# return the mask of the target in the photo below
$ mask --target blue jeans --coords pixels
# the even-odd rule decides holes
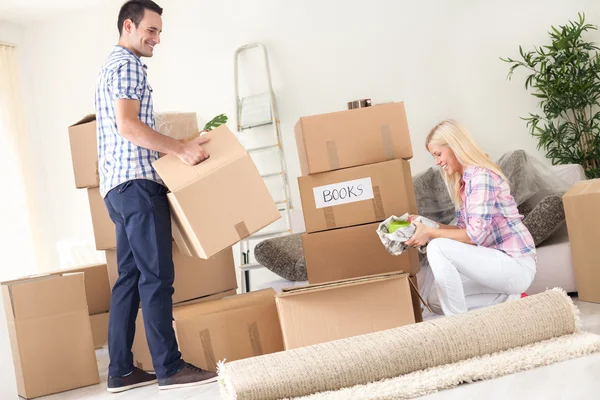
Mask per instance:
[[[104,199],[110,216],[116,226],[118,277],[112,291],[108,338],[110,362],[108,372],[111,377],[123,376],[133,371],[133,355],[131,351],[135,332],[135,322],[141,301],[145,330],[155,372],[159,379],[173,375],[184,365],[181,357],[172,324],[172,301],[174,274],[174,267],[172,259],[172,238],[170,214],[167,196],[167,190],[164,186],[150,180],[138,179],[125,182],[111,190]]]

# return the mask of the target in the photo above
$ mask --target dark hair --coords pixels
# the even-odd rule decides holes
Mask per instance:
[[[128,0],[121,8],[118,17],[118,27],[119,35],[122,34],[124,20],[130,19],[135,25],[137,29],[144,16],[145,10],[149,10],[162,15],[163,9],[152,0]]]

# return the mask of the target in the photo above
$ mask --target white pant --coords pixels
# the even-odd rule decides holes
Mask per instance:
[[[427,247],[427,256],[435,281],[435,290],[431,290],[428,301],[434,312],[450,315],[466,312],[470,309],[479,308],[503,302],[509,300],[520,298],[521,293],[525,292],[532,282],[536,271],[536,263],[533,257],[513,258],[501,251],[490,248],[472,245],[445,238],[431,240]]]

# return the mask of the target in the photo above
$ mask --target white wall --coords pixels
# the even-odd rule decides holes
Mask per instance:
[[[468,0],[416,2],[412,1],[376,0],[371,2],[307,0],[292,2],[273,0],[225,0],[218,2],[203,0],[164,0],[164,34],[153,59],[147,60],[157,110],[192,110],[207,119],[221,112],[228,112],[234,128],[233,50],[242,44],[258,41],[268,46],[295,200],[300,203],[295,179],[299,171],[292,126],[300,116],[342,110],[348,100],[369,97],[375,102],[405,101],[415,154],[412,164],[413,174],[430,166],[432,162],[422,144],[429,129],[442,118],[457,118],[469,127],[480,144],[495,158],[518,147],[537,155],[535,140],[530,137],[520,117],[535,109],[536,101],[523,89],[523,74],[518,74],[512,82],[505,80],[509,65],[498,60],[502,56],[517,56],[519,44],[527,48],[547,42],[548,27],[576,18],[578,11],[585,11],[590,22],[600,24],[600,3],[590,0],[563,1],[553,0],[486,2]],[[30,117],[32,149],[37,171],[37,186],[42,200],[39,225],[45,240],[43,255],[49,268],[57,263],[56,246],[57,241],[93,237],[85,191],[74,188],[66,126],[92,110],[95,75],[116,39],[116,16],[121,1],[110,0],[99,8],[76,12],[29,26],[24,32],[23,49],[30,88]]]
[[[4,362],[0,362],[0,398],[17,398],[17,391],[15,383],[15,374],[11,357],[3,357]],[[20,26],[3,21],[0,21],[0,42],[15,44],[20,44],[22,37],[22,29]],[[0,354],[10,354],[11,350],[8,336],[7,325],[4,306],[0,306]],[[16,265],[10,265],[2,264],[0,272],[0,276],[4,279],[10,276],[12,271],[7,270],[14,270],[20,266]],[[8,251],[12,250],[4,247],[0,244],[2,251]],[[10,188],[6,188],[5,195],[10,193]],[[10,211],[1,209],[0,212],[8,212]],[[4,302],[0,297],[0,303]]]

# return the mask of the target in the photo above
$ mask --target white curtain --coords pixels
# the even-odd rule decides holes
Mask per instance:
[[[30,200],[27,195],[27,187],[25,183],[26,153],[23,145],[26,135],[24,127],[24,114],[20,96],[20,89],[18,73],[16,47],[9,45],[0,44],[0,181],[3,189],[0,193],[0,280],[11,279],[22,276],[36,273],[35,262],[34,245],[30,215]]]

